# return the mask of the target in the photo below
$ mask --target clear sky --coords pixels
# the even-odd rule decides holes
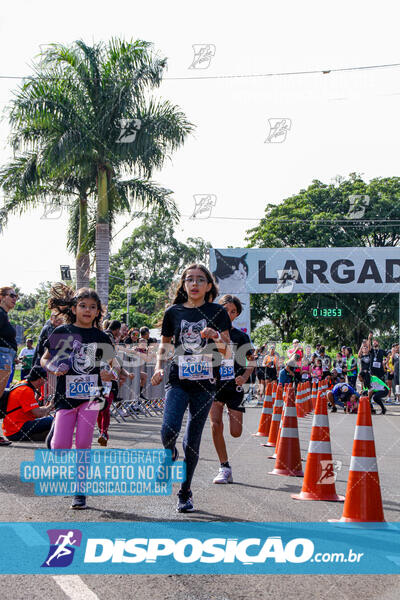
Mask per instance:
[[[196,132],[153,179],[171,189],[183,216],[177,232],[178,237],[202,236],[215,247],[244,246],[247,228],[254,227],[262,216],[267,202],[276,203],[306,187],[316,178],[328,184],[339,174],[346,177],[350,172],[361,172],[366,179],[399,175],[400,137],[400,67],[374,70],[272,77],[236,78],[213,77],[316,70],[398,63],[400,59],[398,42],[399,4],[394,1],[373,2],[366,0],[323,2],[319,1],[243,2],[204,0],[200,3],[148,0],[144,2],[73,0],[63,4],[42,0],[16,0],[12,3],[2,3],[0,10],[0,76],[21,76],[30,74],[30,63],[44,45],[54,42],[70,43],[79,38],[89,43],[116,36],[151,41],[160,53],[168,57],[168,70],[159,95],[179,105],[196,128]],[[8,227],[0,234],[1,286],[13,281],[25,292],[33,291],[42,280],[59,280],[59,264],[74,264],[74,258],[65,250],[67,213],[46,218],[42,208],[10,219]],[[215,202],[209,218],[193,220],[194,195],[211,194]],[[266,143],[270,130],[269,119],[287,119],[290,129],[282,143]],[[209,44],[214,53],[207,68],[190,68],[194,57],[193,44]],[[15,79],[0,79],[0,107],[4,111],[19,81]],[[4,163],[11,155],[7,145],[8,125],[5,117],[0,125],[0,162]],[[133,222],[114,238],[112,250],[116,251],[137,223]],[[116,232],[128,221],[126,216],[117,223]]]

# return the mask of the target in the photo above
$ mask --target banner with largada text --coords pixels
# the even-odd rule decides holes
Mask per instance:
[[[244,248],[210,249],[210,269],[216,280],[220,294],[257,293],[400,293],[400,247],[338,247],[336,248]]]

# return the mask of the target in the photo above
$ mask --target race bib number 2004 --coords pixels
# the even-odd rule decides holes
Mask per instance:
[[[189,355],[179,356],[178,362],[179,370],[179,378],[183,380],[198,380],[213,379],[212,361],[212,355],[208,355]]]
[[[66,397],[74,399],[86,399],[88,400],[95,395],[98,382],[98,374],[93,374],[91,375],[72,375],[66,376]]]

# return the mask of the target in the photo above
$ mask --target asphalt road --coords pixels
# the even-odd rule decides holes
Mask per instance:
[[[219,467],[212,441],[208,424],[203,436],[201,455],[192,486],[196,512],[184,515],[175,512],[177,484],[172,497],[90,497],[89,510],[76,512],[69,509],[69,499],[61,497],[38,497],[34,495],[33,484],[20,482],[19,465],[22,460],[32,460],[34,449],[44,445],[19,443],[0,450],[0,521],[86,521],[90,522],[137,521],[289,521],[293,522],[316,521],[324,522],[331,518],[340,518],[343,505],[339,503],[317,502],[297,502],[291,499],[291,493],[300,491],[303,479],[268,475],[275,462],[268,459],[273,450],[260,446],[260,438],[251,436],[257,429],[261,408],[247,408],[242,438],[234,439],[227,434],[229,458],[233,468],[234,485],[213,485],[212,480]],[[333,599],[395,600],[399,598],[400,577],[396,575],[263,575],[90,575],[53,577],[41,575],[5,575],[0,577],[2,596],[18,600],[76,599],[103,600],[120,597],[159,600],[227,600],[284,598],[288,600]],[[399,470],[400,446],[400,408],[391,406],[386,416],[374,415],[373,421],[385,517],[387,521],[398,521],[400,502]],[[159,448],[160,417],[143,417],[136,421],[111,425],[109,448]],[[356,416],[338,412],[330,416],[333,458],[343,463],[336,482],[337,493],[345,494]],[[299,419],[299,428],[302,457],[306,457],[312,418]]]

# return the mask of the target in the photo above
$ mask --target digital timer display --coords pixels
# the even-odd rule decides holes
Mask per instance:
[[[340,308],[312,308],[312,313],[314,317],[341,317],[342,315],[342,309]]]

